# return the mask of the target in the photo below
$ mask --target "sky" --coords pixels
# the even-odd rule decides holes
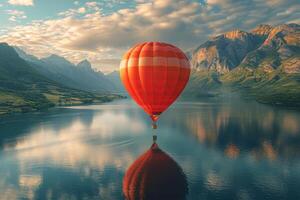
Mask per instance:
[[[148,41],[161,41],[171,43],[185,51],[195,48],[213,36],[236,28],[248,31],[260,24],[269,24],[273,26],[284,23],[300,23],[300,5],[299,0],[100,0],[96,1],[90,0],[0,0],[0,42],[5,42],[11,45],[18,46],[27,52],[40,58],[55,54],[62,56],[76,64],[82,60],[86,59],[90,61],[95,69],[108,73],[117,69],[122,56],[129,48],[137,43]]]

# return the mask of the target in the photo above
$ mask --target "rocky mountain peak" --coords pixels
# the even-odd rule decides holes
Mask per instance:
[[[287,63],[293,63],[289,69],[289,71],[295,72],[299,62],[294,62],[293,58],[299,54],[300,50],[300,26],[297,24],[284,24],[273,27],[266,24],[260,24],[249,33],[236,29],[210,39],[188,54],[190,58],[193,67],[198,70],[212,70],[222,74],[226,73],[241,65],[255,68],[265,63],[269,64],[270,68],[275,69],[281,66],[287,66]],[[284,62],[288,59],[293,60],[289,62]]]
[[[50,56],[43,58],[40,60],[52,63],[55,63],[61,65],[73,65],[73,64],[63,57],[53,54],[50,55]]]
[[[264,43],[264,46],[268,46],[273,47],[275,46],[280,47],[284,45],[300,46],[300,35],[299,37],[300,32],[300,26],[297,24],[283,24],[275,27],[271,30],[267,38]]]
[[[45,58],[54,59],[64,59],[64,58],[55,54],[52,54],[49,56]]]
[[[253,29],[252,28],[251,33],[252,33],[256,35],[265,36],[269,34],[273,27],[271,25],[265,24],[261,24],[259,25]]]
[[[201,70],[201,69],[205,69],[217,71],[219,73],[225,73],[236,67],[243,60],[247,53],[258,47],[262,42],[259,38],[250,33],[237,29],[235,29],[213,38],[199,46],[198,48],[193,51],[191,62],[194,68]]]
[[[8,43],[4,42],[0,42],[0,46],[4,46],[8,47],[9,46]]]
[[[1,42],[0,45],[0,54],[3,55],[4,58],[9,57],[19,57],[19,56],[13,47],[9,46],[9,44],[4,42]]]
[[[83,60],[77,64],[77,67],[84,69],[92,69],[91,63],[86,59]]]
[[[234,29],[234,30],[224,33],[223,36],[228,39],[234,40],[237,39],[241,39],[246,37],[250,34],[246,32],[238,29]]]
[[[20,47],[16,46],[13,46],[13,47],[19,56],[23,59],[27,61],[34,62],[39,62],[39,60],[36,56],[29,54],[24,50]]]

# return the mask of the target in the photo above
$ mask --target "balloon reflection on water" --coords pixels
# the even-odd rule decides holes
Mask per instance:
[[[181,168],[168,154],[161,150],[157,144],[153,143],[149,150],[148,150],[134,161],[132,165],[127,170],[123,180],[123,191],[124,195],[127,200],[161,200],[171,199],[174,200],[184,200],[188,192],[188,186],[187,182],[186,177]]]

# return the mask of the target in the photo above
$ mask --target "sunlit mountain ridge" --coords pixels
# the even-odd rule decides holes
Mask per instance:
[[[185,94],[196,96],[202,96],[211,93],[218,93],[218,89],[229,86],[246,93],[261,102],[279,105],[299,106],[300,98],[300,26],[297,24],[283,24],[278,26],[260,25],[250,32],[235,30],[213,37],[194,50],[186,52],[190,59],[193,70],[190,82]]]

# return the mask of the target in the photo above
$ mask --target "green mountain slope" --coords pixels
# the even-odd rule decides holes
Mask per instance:
[[[55,82],[50,80],[42,75],[28,64],[27,62],[20,58],[14,49],[5,43],[0,43],[0,114],[4,114],[14,112],[25,112],[39,110],[51,107],[55,105],[69,105],[87,103],[108,101],[118,96],[112,95],[97,94],[74,89],[65,87]]]
[[[203,93],[216,93],[220,91],[220,88],[229,86],[234,89],[238,89],[241,93],[254,98],[260,102],[272,104],[299,107],[300,105],[300,26],[296,24],[285,24],[274,27],[267,25],[261,25],[249,33],[239,31],[229,32],[214,38],[208,42],[204,43],[209,45],[200,45],[192,54],[191,60],[194,70],[189,84],[191,88],[198,88],[198,90],[190,91],[186,89],[186,95],[190,95],[194,96]],[[221,47],[217,44],[223,44],[226,39],[226,45]],[[231,51],[225,53],[222,51],[227,51],[230,46]],[[245,39],[249,37],[253,40]],[[252,41],[255,45],[250,45]],[[213,79],[210,74],[214,74]],[[237,55],[236,52],[242,52]]]
[[[300,106],[300,74],[288,74],[284,73],[280,70],[270,73],[265,73],[262,69],[250,70],[246,68],[236,68],[236,69],[227,74],[222,76],[221,79],[223,85],[228,85],[234,88],[238,88],[246,94],[246,95],[251,96],[260,102],[265,103],[277,105],[281,105],[297,107]]]
[[[195,70],[192,70],[190,78],[188,83],[183,93],[184,98],[185,97],[208,97],[216,95],[219,91],[222,85],[221,81],[219,79],[220,75],[217,72],[204,70],[199,71]]]

